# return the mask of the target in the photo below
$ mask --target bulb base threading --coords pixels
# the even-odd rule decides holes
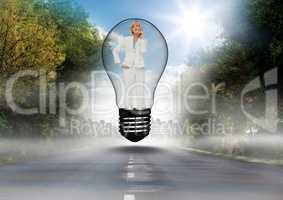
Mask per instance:
[[[119,130],[122,136],[133,142],[137,142],[143,139],[147,136],[149,135],[151,124],[151,109],[145,109],[141,110],[135,109],[131,110],[127,109],[119,109],[119,117],[120,115],[119,122]]]

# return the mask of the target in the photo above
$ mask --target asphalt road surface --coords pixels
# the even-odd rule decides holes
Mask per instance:
[[[172,147],[128,144],[124,145],[114,143],[97,147],[90,147],[29,162],[24,162],[13,165],[0,166],[0,200],[29,200],[33,199],[38,200],[73,200],[77,199],[84,200],[102,200],[106,199],[113,200],[193,200],[197,199],[206,200],[237,200],[253,199],[260,200],[283,200],[283,168],[265,165],[253,164],[197,154],[187,151]]]

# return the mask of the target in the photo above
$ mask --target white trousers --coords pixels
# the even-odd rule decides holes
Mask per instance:
[[[134,108],[138,109],[142,109],[146,108],[145,101],[144,89],[145,87],[145,72],[144,68],[136,68],[132,67],[127,69],[123,68],[124,89],[124,107],[128,109],[132,109]]]

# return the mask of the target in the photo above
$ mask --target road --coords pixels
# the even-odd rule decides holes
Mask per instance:
[[[0,200],[28,200],[32,199],[41,200],[58,199],[63,200],[67,199],[94,200],[162,200],[190,200],[206,199],[215,200],[253,199],[260,200],[283,200],[283,168],[272,166],[248,163],[224,159],[193,153],[173,147],[148,145],[122,144],[113,143],[96,147],[89,147],[66,153],[59,154],[38,160],[0,167]]]

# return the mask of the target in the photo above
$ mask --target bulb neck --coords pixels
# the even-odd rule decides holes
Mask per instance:
[[[140,110],[136,109],[128,110],[130,109],[119,109],[119,130],[122,136],[133,142],[137,142],[143,139],[147,136],[149,135],[151,123],[151,109],[144,109]]]

